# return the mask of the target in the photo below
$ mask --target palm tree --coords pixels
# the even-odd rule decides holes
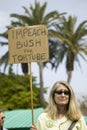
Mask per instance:
[[[56,11],[53,11],[45,15],[45,12],[47,5],[46,1],[41,7],[40,3],[35,1],[35,5],[34,8],[31,4],[28,10],[26,7],[23,7],[24,11],[25,9],[25,14],[23,15],[16,14],[12,14],[10,15],[11,17],[16,19],[18,21],[12,20],[11,22],[11,26],[9,28],[13,27],[22,26],[27,26],[36,25],[43,24],[47,26],[48,30],[54,26],[56,21],[58,21],[58,20],[62,14],[60,14]],[[39,67],[40,79],[40,89],[41,93],[40,91],[41,98],[40,96],[41,101],[41,105],[43,108],[44,104],[44,101],[43,90],[44,92],[43,88],[44,84],[43,86],[43,63],[38,63]],[[28,66],[27,62],[26,64],[24,64],[26,63],[22,64],[23,70],[26,69]],[[27,69],[26,73],[28,70],[29,69]],[[27,64],[27,67],[26,66]]]
[[[51,30],[50,33],[51,36],[55,37],[55,40],[54,38],[52,39],[51,37],[50,42],[53,42],[56,46],[55,48],[55,46],[51,49],[55,49],[53,50],[54,58],[50,57],[51,59],[50,61],[53,67],[55,67],[57,69],[59,64],[64,60],[65,60],[66,64],[65,62],[66,68],[68,75],[67,81],[69,82],[71,81],[72,73],[73,69],[74,71],[74,64],[77,62],[81,68],[80,61],[80,57],[85,61],[87,62],[86,57],[85,59],[85,55],[87,55],[87,41],[84,40],[87,35],[87,21],[84,21],[81,23],[76,27],[76,23],[77,19],[78,18],[70,16],[67,18],[63,17],[61,23],[61,25],[58,24],[55,26],[55,30]]]

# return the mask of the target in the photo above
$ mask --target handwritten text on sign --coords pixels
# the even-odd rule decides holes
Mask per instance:
[[[48,34],[47,29],[45,25],[39,25],[35,26],[21,27],[14,28],[9,30],[8,32],[9,48],[9,63],[13,64],[14,63],[20,63],[37,62],[42,62],[47,61],[49,57],[48,52],[48,36],[47,38]]]

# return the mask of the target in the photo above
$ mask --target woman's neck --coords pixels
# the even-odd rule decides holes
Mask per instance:
[[[58,118],[60,118],[64,117],[67,111],[66,107],[64,106],[58,106]]]

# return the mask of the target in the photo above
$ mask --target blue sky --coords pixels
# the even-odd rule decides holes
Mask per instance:
[[[57,10],[61,13],[63,12],[67,12],[68,17],[69,15],[76,16],[77,18],[77,25],[81,22],[85,20],[87,20],[87,0],[39,0],[41,3],[42,5],[45,2],[47,2],[47,8],[46,12],[51,12],[49,11]],[[0,0],[0,33],[1,33],[6,29],[5,27],[10,24],[10,19],[9,15],[12,13],[16,13],[20,14],[24,13],[22,6],[29,7],[29,4],[33,4],[34,2],[34,0]],[[72,76],[71,84],[76,94],[77,95],[81,94],[82,95],[86,94],[87,96],[87,64],[81,59],[82,70],[81,71],[79,67],[76,63],[75,68],[75,69]],[[56,73],[50,69],[50,65],[49,68],[45,68],[43,74],[44,81],[44,85],[45,87],[49,87],[49,89],[50,91],[51,86],[57,81],[62,80],[66,80],[67,78],[66,70],[64,64],[63,62],[59,67]],[[37,67],[36,63],[32,63],[32,71],[33,75],[39,77],[38,70],[38,65]],[[0,46],[1,51],[0,56],[1,58],[1,55],[9,48],[1,48]],[[20,65],[18,65],[18,73],[22,74],[21,73]],[[15,65],[14,69],[15,73],[17,71]],[[37,81],[38,83],[38,79],[37,77]],[[2,67],[1,70],[2,72]],[[49,90],[48,92],[49,94]]]

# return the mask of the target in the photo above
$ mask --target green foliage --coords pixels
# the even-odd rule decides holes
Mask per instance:
[[[4,109],[5,110],[20,109],[26,109],[31,108],[31,99],[30,84],[30,76],[28,75],[20,76],[22,75],[16,75],[13,73],[9,73],[11,74],[7,75],[0,73],[0,107]],[[33,77],[32,86],[33,92],[33,96],[34,108],[39,107],[40,107],[40,91],[38,87],[36,87],[35,81],[36,83],[36,79],[37,78]]]
[[[87,109],[87,95],[81,97],[83,98],[79,101],[80,103],[80,108],[83,109],[83,108]]]
[[[85,95],[79,98],[81,99],[77,100],[79,101],[79,105],[82,112],[82,114],[86,116],[87,114],[87,95]]]

